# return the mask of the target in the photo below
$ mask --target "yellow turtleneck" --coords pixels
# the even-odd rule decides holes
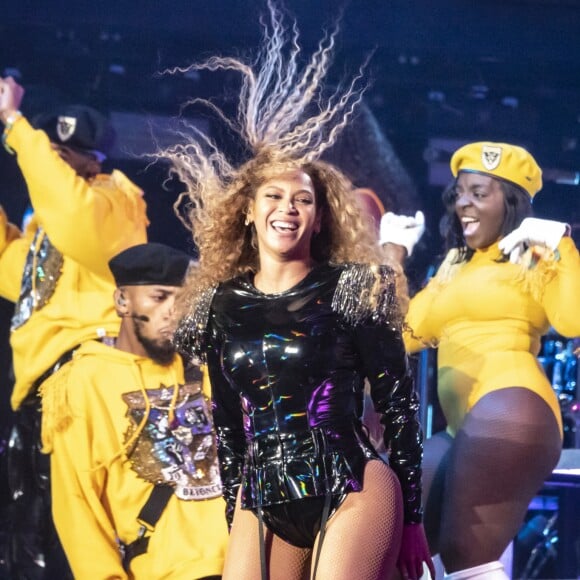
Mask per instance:
[[[434,278],[411,300],[407,319],[410,329],[404,338],[409,352],[418,351],[430,344],[438,345],[438,397],[448,424],[448,430],[453,436],[461,425],[466,414],[480,398],[492,391],[514,386],[528,388],[543,398],[552,410],[561,428],[561,411],[553,389],[537,359],[541,336],[552,326],[559,333],[566,336],[580,335],[580,256],[571,238],[563,238],[554,257],[540,260],[532,266],[523,266],[499,261],[501,254],[496,244],[476,252],[468,263],[453,264],[454,250],[450,252]]]

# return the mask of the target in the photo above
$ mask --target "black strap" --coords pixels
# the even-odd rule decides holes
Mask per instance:
[[[261,580],[268,580],[268,576],[266,558],[265,542],[264,531],[264,525],[263,518],[262,509],[261,505],[258,509],[259,533],[260,554],[261,572]]]
[[[312,579],[316,579],[316,573],[322,546],[326,531],[327,522],[329,517],[332,497],[332,493],[326,493],[321,520],[317,550],[314,565]],[[267,569],[263,517],[262,508],[258,506],[259,539],[261,574],[261,580],[268,580],[268,573]]]
[[[147,552],[150,537],[140,536],[139,538],[130,544],[123,546],[123,567],[126,572],[128,572],[130,563],[132,559],[138,556]]]
[[[326,494],[324,506],[321,520],[321,524],[318,541],[317,551],[313,570],[312,579],[314,580],[316,577],[317,568],[324,538],[326,531],[326,525],[329,517],[332,495],[330,492]]]
[[[147,552],[150,537],[144,535],[147,530],[153,531],[153,530],[171,497],[174,491],[173,487],[166,485],[155,485],[140,512],[137,519],[142,523],[138,538],[129,544],[123,546],[123,568],[128,571],[131,560],[136,557]]]
[[[138,515],[137,519],[145,524],[148,528],[153,529],[157,523],[174,491],[173,487],[166,485],[155,485],[148,499]]]

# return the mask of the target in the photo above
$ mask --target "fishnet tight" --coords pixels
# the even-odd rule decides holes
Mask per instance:
[[[425,443],[423,470],[423,484],[425,508],[425,526],[432,554],[439,553],[448,573],[497,560],[516,534],[524,519],[529,504],[557,463],[561,448],[561,438],[556,420],[548,405],[536,394],[526,388],[513,387],[487,393],[468,413],[461,428],[454,439],[444,433],[437,434]]]
[[[402,499],[400,485],[392,470],[380,461],[369,461],[365,467],[363,491],[349,494],[328,522],[316,576],[317,580],[353,580],[386,580],[391,577],[399,551],[403,524]],[[260,580],[260,560],[258,528],[258,519],[250,510],[240,510],[238,499],[223,576],[223,580]],[[267,529],[265,534],[269,576],[269,580],[306,580],[310,577],[313,557],[317,549],[317,542],[313,550],[298,548],[280,539]]]

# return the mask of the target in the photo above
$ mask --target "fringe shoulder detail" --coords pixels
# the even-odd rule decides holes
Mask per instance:
[[[72,410],[69,404],[67,396],[67,386],[73,361],[70,361],[53,374],[46,380],[42,384],[39,390],[39,394],[42,400],[41,436],[42,446],[42,452],[47,454],[52,452],[53,448],[54,437],[57,432],[63,432],[69,427],[72,422]]]
[[[205,362],[205,353],[207,327],[211,305],[218,285],[213,285],[199,292],[195,298],[189,311],[181,321],[174,336],[174,342],[177,350],[189,359],[196,359],[200,362]]]
[[[535,245],[528,248],[522,256],[521,261],[519,265],[520,269],[515,282],[522,284],[524,291],[528,293],[538,302],[542,302],[545,286],[557,275],[557,263],[560,259],[560,255],[557,249],[554,251],[544,246]]]
[[[347,264],[341,274],[332,301],[332,309],[343,316],[346,322],[355,326],[367,322],[382,323],[394,323],[398,325],[402,322],[396,290],[396,273],[390,267],[364,264]]]

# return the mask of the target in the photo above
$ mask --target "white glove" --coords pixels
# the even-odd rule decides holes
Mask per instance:
[[[510,262],[514,263],[518,263],[522,255],[529,246],[536,245],[543,245],[554,251],[558,245],[563,236],[570,232],[570,226],[566,223],[550,220],[534,218],[529,217],[524,219],[519,227],[503,238],[499,243],[499,248],[505,255],[510,254]]]
[[[380,245],[391,243],[405,247],[407,251],[407,255],[411,256],[414,247],[421,237],[425,230],[425,219],[424,215],[421,211],[417,211],[414,217],[410,216],[398,215],[388,212],[382,216],[380,224]]]

